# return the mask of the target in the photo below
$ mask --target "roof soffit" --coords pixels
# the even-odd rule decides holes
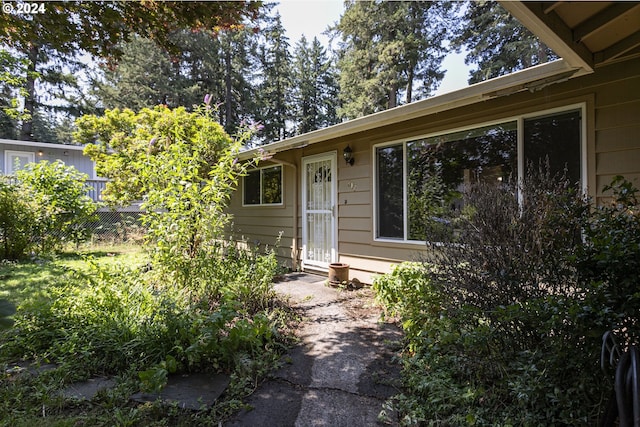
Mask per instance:
[[[620,60],[628,59],[640,55],[640,2],[561,1],[551,2],[517,2],[505,1],[500,3],[506,9],[559,55],[573,65],[589,70]]]

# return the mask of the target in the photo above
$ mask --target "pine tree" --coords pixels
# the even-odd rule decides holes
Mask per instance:
[[[289,50],[290,46],[278,12],[274,17],[266,21],[268,25],[263,34],[264,40],[259,47],[259,58],[262,75],[257,90],[257,97],[259,102],[257,119],[262,123],[263,128],[260,136],[267,142],[282,140],[290,135],[289,124],[292,111],[291,104],[292,74],[292,60]]]
[[[470,72],[469,84],[471,84],[504,75],[546,62],[557,57],[554,53],[535,36],[512,16],[498,3],[494,1],[479,0],[466,3],[466,11],[457,32],[454,44],[458,47],[463,47],[469,51],[464,61],[467,65],[476,64],[477,68]]]
[[[310,46],[304,34],[296,45],[294,53],[293,76],[293,118],[295,125],[295,134],[301,134],[338,123],[336,104],[338,90],[336,78],[332,63],[327,57],[326,51],[319,41],[315,36]]]
[[[220,44],[223,82],[222,86],[223,90],[222,97],[219,101],[220,105],[220,120],[228,134],[235,134],[243,122],[250,122],[254,120],[255,104],[255,97],[253,81],[256,67],[254,60],[255,45],[254,34],[247,28],[238,28],[223,31],[217,34],[217,38]]]
[[[151,40],[136,36],[122,47],[123,55],[117,64],[109,68],[105,66],[103,80],[96,82],[96,94],[100,100],[103,108],[108,109],[121,108],[129,108],[137,111],[143,108],[163,104],[175,107],[178,97],[175,85],[174,71],[168,54],[160,48]]]
[[[447,19],[455,6],[449,2],[437,2],[351,1],[346,4],[345,12],[333,32],[342,38],[339,48],[340,92],[343,105],[339,112],[341,116],[351,118],[373,113],[427,96],[437,87],[444,76],[440,66],[447,51],[445,46],[448,33]]]

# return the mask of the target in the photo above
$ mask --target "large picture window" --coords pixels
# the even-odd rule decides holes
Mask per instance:
[[[447,222],[448,213],[462,208],[461,196],[465,186],[481,182],[496,185],[520,178],[524,180],[532,167],[538,167],[541,163],[548,164],[551,174],[563,173],[574,182],[579,182],[581,177],[581,109],[524,118],[516,118],[500,123],[419,139],[377,146],[375,150],[376,184],[375,230],[377,239],[387,239],[405,241],[428,241],[431,236],[429,224]]]
[[[266,167],[249,171],[243,178],[243,205],[275,205],[282,204],[282,166],[278,165],[276,166]]]

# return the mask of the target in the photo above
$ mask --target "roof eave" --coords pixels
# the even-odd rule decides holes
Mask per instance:
[[[525,90],[533,91],[557,82],[566,80],[579,74],[581,69],[570,65],[567,61],[560,59],[472,85],[465,88],[369,115],[276,142],[265,145],[241,152],[239,156],[241,160],[246,160],[254,157],[262,153],[274,154],[280,152],[303,147],[313,144],[377,128],[387,125],[478,103],[492,98],[508,95]]]
[[[502,6],[506,10],[522,24],[526,27],[559,56],[574,68],[581,68],[587,72],[593,72],[595,65],[593,54],[584,46],[579,43],[574,42],[571,29],[566,26],[564,22],[553,14],[545,14],[542,3],[538,2],[506,1],[498,1]]]
[[[43,148],[57,149],[70,150],[76,150],[81,151],[84,149],[84,145],[74,145],[66,144],[52,143],[29,141],[13,140],[0,138],[0,144],[17,145],[28,147]]]

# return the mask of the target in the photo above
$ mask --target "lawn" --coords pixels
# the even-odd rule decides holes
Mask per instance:
[[[256,382],[272,368],[289,342],[285,330],[291,319],[286,309],[276,301],[271,291],[272,265],[269,255],[257,255],[252,261],[243,255],[225,260],[224,277],[211,277],[211,284],[224,283],[224,287],[216,290],[207,289],[205,301],[194,291],[189,292],[159,281],[146,253],[139,246],[85,247],[59,254],[51,259],[0,263],[0,299],[7,299],[17,306],[14,328],[0,332],[0,426],[155,425],[215,425],[242,407],[242,399],[250,394]],[[222,372],[230,376],[231,382],[224,395],[213,407],[200,411],[190,411],[155,403],[137,404],[128,398],[139,390],[163,386],[171,372]],[[94,377],[107,377],[116,379],[116,387],[99,393],[88,402],[61,397],[61,392],[72,383]],[[274,300],[269,306],[248,311],[243,307],[256,306],[241,301],[249,286],[253,289],[263,289],[264,296]],[[37,374],[16,373],[10,368],[28,363],[54,368]],[[211,295],[219,295],[214,302]]]
[[[120,244],[105,246],[81,246],[77,249],[65,251],[48,260],[37,260],[25,262],[16,262],[0,261],[0,299],[6,299],[18,305],[28,298],[32,298],[41,294],[48,286],[61,283],[65,280],[65,275],[72,271],[82,272],[88,269],[87,259],[92,259],[99,265],[106,266],[120,264],[130,266],[134,268],[145,264],[148,260],[146,255],[141,246],[137,245]]]

